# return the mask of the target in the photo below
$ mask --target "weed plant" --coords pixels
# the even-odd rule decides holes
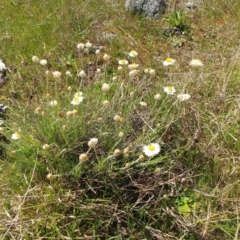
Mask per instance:
[[[0,130],[1,159],[0,164],[0,208],[0,236],[4,239],[179,239],[239,239],[239,154],[240,150],[239,137],[240,108],[239,87],[239,56],[238,41],[240,4],[235,1],[214,1],[202,3],[197,9],[186,14],[187,22],[191,23],[191,31],[188,36],[182,35],[181,40],[184,44],[173,44],[174,36],[165,39],[161,34],[166,27],[161,19],[152,21],[132,15],[124,11],[124,1],[52,1],[42,1],[41,9],[34,1],[4,1],[0,19],[1,37],[1,56],[10,70],[8,83],[1,88],[0,104],[8,105]]]

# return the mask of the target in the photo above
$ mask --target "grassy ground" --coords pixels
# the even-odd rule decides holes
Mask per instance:
[[[196,9],[181,16],[185,32],[177,31],[162,18],[153,21],[132,15],[124,10],[124,1],[85,0],[51,1],[42,0],[41,5],[36,1],[14,1],[2,0],[0,22],[0,55],[10,70],[8,83],[0,88],[0,103],[8,106],[5,122],[1,127],[0,196],[0,236],[4,239],[181,239],[189,240],[202,239],[240,239],[239,224],[240,126],[240,88],[239,81],[240,69],[239,30],[240,2],[232,0],[205,1]],[[142,149],[152,143],[158,144],[162,150],[150,158]],[[123,59],[138,64],[137,71],[131,73],[127,65],[119,69],[119,61]],[[201,59],[202,67],[193,67],[188,64],[193,59]],[[174,65],[166,67],[162,62],[169,57],[176,60]],[[47,60],[46,66],[32,60],[33,55]],[[173,11],[174,1],[170,1],[170,6],[165,18],[174,16]],[[77,98],[79,104],[73,105],[74,95],[81,92],[83,99]],[[167,86],[176,88],[172,96],[163,90]],[[184,101],[179,100],[179,94],[189,94],[190,98]],[[139,54],[134,58],[128,54],[133,50]],[[98,142],[89,142],[91,138],[97,138]],[[92,44],[88,49],[85,43]]]

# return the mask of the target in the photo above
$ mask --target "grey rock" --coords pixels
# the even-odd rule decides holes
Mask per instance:
[[[142,15],[145,17],[153,18],[157,18],[161,15],[165,13],[167,6],[167,0],[127,0],[125,4],[125,9],[135,14],[137,13]]]

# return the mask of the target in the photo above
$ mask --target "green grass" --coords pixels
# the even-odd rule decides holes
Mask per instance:
[[[232,0],[227,4],[221,0],[202,3],[196,10],[184,14],[183,23],[190,27],[187,33],[165,35],[172,27],[162,19],[175,14],[170,10],[164,17],[153,21],[125,12],[123,0],[109,2],[92,0],[82,1],[41,1],[41,7],[37,1],[11,1],[3,0],[0,21],[0,55],[10,70],[8,83],[0,88],[0,103],[9,106],[0,135],[0,209],[0,236],[4,239],[181,239],[189,240],[206,239],[239,239],[239,177],[240,173],[239,156],[240,149],[239,138],[240,109],[239,94],[239,28],[240,4]],[[121,58],[139,64],[137,76],[130,77],[127,65],[120,72],[118,62]],[[143,146],[156,142],[162,147],[158,154],[150,158],[144,155]],[[77,48],[77,44],[89,41],[101,51],[97,56],[93,49],[89,52]],[[83,92],[83,101],[77,106],[71,105],[75,92]],[[189,66],[189,62],[195,58],[200,59],[204,65],[198,68]],[[163,61],[169,57],[177,60],[173,66],[163,67]],[[181,103],[176,96],[181,93],[189,93],[191,98]],[[46,67],[32,61],[33,56],[48,60]],[[176,90],[175,95],[169,95],[162,89],[167,86],[173,86]],[[97,147],[90,148],[87,142],[92,138],[98,138]],[[127,54],[132,50],[139,52],[137,58],[132,58]],[[157,73],[153,76],[143,71],[150,67]],[[110,90],[105,92],[101,89],[104,83],[110,84]],[[79,161],[80,154],[87,154],[88,161]],[[53,78],[53,71],[61,72],[61,78]],[[116,35],[113,39],[103,38],[106,33]],[[86,77],[81,79],[78,75],[81,70],[85,71]],[[19,139],[13,140],[12,133],[19,133]],[[103,60],[104,53],[112,58],[108,61]],[[161,99],[154,99],[155,94],[161,94]],[[58,104],[52,107],[50,102],[55,100]],[[71,77],[65,75],[65,71],[71,71]],[[108,107],[102,103],[109,100]],[[170,1],[171,7],[175,1]]]

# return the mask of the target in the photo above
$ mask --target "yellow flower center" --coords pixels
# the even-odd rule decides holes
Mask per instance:
[[[173,90],[173,87],[169,86],[171,87],[168,87],[168,90],[171,91]]]
[[[172,60],[172,58],[168,58],[167,57],[166,62],[171,62]]]
[[[155,150],[155,147],[153,145],[149,145],[148,148],[148,150],[153,151]]]

